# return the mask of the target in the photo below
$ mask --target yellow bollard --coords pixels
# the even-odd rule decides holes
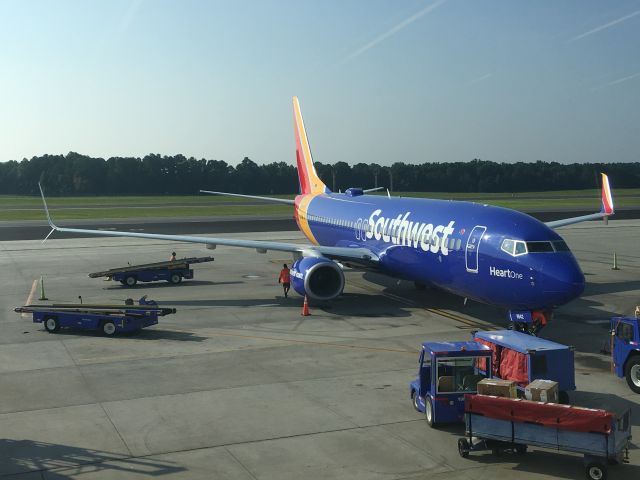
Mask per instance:
[[[44,300],[48,300],[48,299],[45,295],[44,287],[44,283],[43,276],[41,276],[40,281],[41,292],[39,300],[43,301]]]

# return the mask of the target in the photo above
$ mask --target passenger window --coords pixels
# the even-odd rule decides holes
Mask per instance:
[[[456,242],[456,248],[454,249],[459,250],[461,249],[461,239],[457,239]]]

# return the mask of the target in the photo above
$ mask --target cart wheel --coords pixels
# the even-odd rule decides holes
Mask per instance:
[[[105,321],[102,325],[102,332],[107,336],[112,336],[114,335],[116,331],[116,327],[114,323],[115,322],[108,320],[110,321]]]
[[[125,285],[129,287],[133,287],[135,286],[137,282],[137,278],[135,276],[129,275],[124,279]]]
[[[586,467],[586,478],[590,480],[607,480],[607,467],[603,463],[597,462],[590,462]]]
[[[628,385],[632,391],[636,393],[640,393],[640,356],[637,355],[630,358],[627,363],[625,370],[625,374]]]
[[[60,327],[60,325],[58,319],[54,317],[50,316],[44,319],[44,326],[47,332],[51,333],[55,333],[59,331]]]
[[[412,391],[411,394],[411,398],[413,406],[416,411],[421,412],[420,408],[419,407],[419,397],[416,391]]]
[[[515,447],[515,452],[520,455],[522,455],[526,454],[527,450],[527,445],[521,444],[516,444]]]
[[[175,273],[171,275],[169,281],[170,283],[175,285],[180,283],[182,279],[181,275],[177,273]]]
[[[570,403],[570,399],[569,395],[567,391],[560,391],[558,395],[558,400],[560,404],[569,405]]]
[[[459,455],[463,458],[467,458],[469,455],[470,450],[470,446],[468,441],[466,438],[462,438],[458,440],[458,449]]]
[[[427,396],[425,396],[425,415],[427,422],[430,427],[433,427],[437,424],[434,420],[434,414],[432,401],[431,397]]]

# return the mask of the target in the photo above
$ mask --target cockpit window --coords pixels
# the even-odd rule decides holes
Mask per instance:
[[[561,252],[570,251],[568,245],[562,240],[552,241],[554,247],[556,251]]]
[[[515,244],[514,240],[508,239],[504,239],[501,248],[502,250],[511,255],[515,254],[514,253],[514,250]]]
[[[516,241],[515,244],[515,256],[523,255],[527,253],[527,248],[524,241]]]
[[[526,243],[527,249],[529,253],[545,253],[554,252],[553,244],[549,241],[531,241]]]
[[[527,247],[524,241],[515,240],[511,239],[504,239],[501,246],[501,250],[502,250],[512,256],[518,256],[523,255],[527,253]]]

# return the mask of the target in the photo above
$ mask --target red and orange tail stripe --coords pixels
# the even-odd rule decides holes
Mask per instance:
[[[307,195],[300,195],[295,198],[295,219],[300,229],[307,238],[310,241],[315,244],[319,244],[314,235],[310,227],[308,219],[308,213],[310,202],[317,196],[312,194]]]
[[[301,194],[317,194],[329,192],[325,185],[316,173],[304,124],[297,96],[293,98],[294,122],[296,145],[296,156]]]
[[[614,205],[611,191],[607,174],[601,173],[602,177],[602,212],[606,214],[610,215],[614,213]]]

